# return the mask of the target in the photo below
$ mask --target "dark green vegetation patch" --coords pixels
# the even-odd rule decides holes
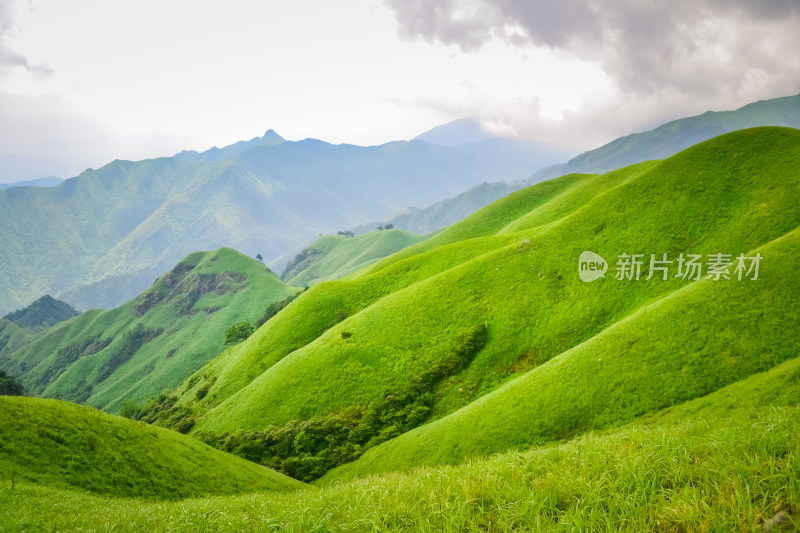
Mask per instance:
[[[20,327],[35,331],[39,331],[80,314],[73,307],[46,294],[32,303],[27,307],[8,314],[2,318],[13,322]]]

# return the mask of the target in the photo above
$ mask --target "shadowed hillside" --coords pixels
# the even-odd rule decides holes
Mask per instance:
[[[40,298],[24,309],[20,309],[3,317],[3,319],[13,322],[19,326],[27,329],[37,331],[45,329],[58,323],[78,315],[79,313],[68,304],[55,299],[48,295]]]

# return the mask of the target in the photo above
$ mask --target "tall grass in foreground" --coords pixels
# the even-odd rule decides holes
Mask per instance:
[[[310,488],[287,494],[256,494],[160,502],[131,499],[116,499],[26,484],[10,489],[10,481],[4,478],[0,492],[0,531],[298,531],[742,531],[761,530],[764,522],[783,512],[787,520],[772,531],[791,531],[800,528],[800,407],[739,410],[727,417],[633,425],[613,432],[591,433],[568,442],[522,452],[508,452],[450,467],[418,469],[408,474],[389,474],[318,489]]]

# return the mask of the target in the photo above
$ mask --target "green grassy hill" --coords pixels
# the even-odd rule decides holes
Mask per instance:
[[[592,429],[622,424],[642,415],[697,398],[796,356],[798,312],[790,297],[800,289],[794,250],[800,221],[800,188],[795,170],[800,164],[800,131],[784,128],[757,128],[723,135],[664,160],[642,163],[602,175],[570,175],[516,192],[429,238],[376,263],[344,280],[313,285],[245,342],[219,356],[177,389],[167,404],[198,420],[193,432],[222,447],[267,462],[291,436],[293,459],[280,463],[285,470],[299,472],[307,479],[371,450],[350,467],[356,473],[458,461],[473,455],[570,437]],[[728,254],[763,255],[759,280],[696,281],[678,278],[646,280],[647,263],[640,281],[614,279],[619,254],[665,254],[675,262],[680,254]],[[611,263],[606,277],[590,284],[579,281],[577,259],[586,249],[598,253]],[[553,406],[563,394],[564,408]]]
[[[108,497],[19,480],[14,490],[6,478],[0,485],[0,525],[7,531],[100,530],[192,531],[374,531],[378,530],[428,532],[609,530],[622,532],[661,531],[792,531],[798,527],[800,456],[800,359],[796,358],[700,398],[640,419],[621,428],[589,433],[568,441],[472,459],[460,465],[429,468],[333,484],[320,489],[307,488],[286,494],[276,492],[199,498],[174,502]]]
[[[296,293],[298,289],[285,284],[262,264],[233,250],[224,248],[213,252],[200,252],[189,255],[168,273],[158,279],[151,288],[123,306],[107,311],[93,310],[44,331],[34,337],[27,337],[0,348],[0,367],[23,379],[29,393],[89,404],[115,413],[127,398],[140,403],[180,383],[190,374],[225,349],[225,332],[228,327],[243,320],[253,322],[259,319],[270,304]]]
[[[0,397],[0,467],[4,483],[31,483],[51,487],[78,489],[114,496],[135,496],[164,499],[174,499],[210,494],[227,494],[260,491],[285,491],[299,489],[303,484],[273,471],[211,448],[189,437],[115,416],[90,408],[56,400],[14,397]]]
[[[5,319],[0,319],[0,354],[4,353],[8,353],[28,343],[34,337],[34,333],[21,327],[14,323]]]
[[[295,257],[280,276],[283,280],[294,286],[306,286],[323,281],[342,278],[406,247],[424,240],[425,236],[417,235],[398,229],[390,229],[368,233],[353,238],[343,235],[331,235],[321,237]]]
[[[537,180],[548,179],[568,173],[601,173],[643,161],[668,157],[693,145],[731,131],[762,126],[782,126],[800,129],[800,94],[792,96],[754,102],[736,110],[716,112],[709,111],[697,116],[685,118],[669,122],[647,132],[636,133],[621,137],[601,147],[582,153],[565,164],[557,165],[543,169],[534,174],[533,179]]]
[[[800,294],[800,276],[794,275],[800,267],[795,251],[800,247],[800,228],[756,250],[773,264],[761,271],[758,287],[740,283],[721,284],[703,279],[647,305],[583,343],[567,351],[455,413],[410,432],[369,451],[355,463],[341,468],[342,476],[409,469],[415,466],[458,463],[469,457],[558,440],[594,429],[611,426],[692,399],[799,355],[797,327],[800,322],[800,311],[792,302],[795,294]]]

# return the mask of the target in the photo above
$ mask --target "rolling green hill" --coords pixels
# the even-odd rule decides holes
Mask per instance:
[[[0,319],[0,354],[5,353],[9,353],[28,343],[35,333],[20,327],[16,324],[10,321],[4,319]]]
[[[224,248],[213,252],[198,252],[186,257],[145,292],[123,306],[107,311],[93,310],[50,328],[33,337],[20,338],[9,326],[1,330],[17,335],[16,341],[0,348],[0,367],[21,378],[30,393],[88,404],[114,412],[119,410],[124,400],[129,399],[140,403],[181,382],[187,376],[224,350],[225,332],[228,327],[243,320],[253,322],[259,319],[270,304],[296,293],[298,289],[285,284],[262,264],[231,249]]]
[[[704,394],[798,355],[797,326],[800,321],[800,313],[791,302],[800,291],[800,277],[792,274],[800,268],[795,252],[800,245],[800,228],[756,250],[773,263],[771,268],[764,268],[758,287],[733,283],[723,286],[711,280],[698,281],[643,307],[597,335],[455,413],[410,432],[365,453],[356,463],[342,467],[342,476],[409,469],[415,466],[457,463],[470,456],[481,455],[553,441],[595,429],[616,425]]]
[[[97,530],[195,531],[362,531],[391,530],[425,532],[611,530],[625,532],[664,530],[790,531],[797,528],[800,491],[797,482],[800,465],[800,359],[795,359],[695,400],[640,419],[624,427],[590,433],[565,442],[476,458],[457,466],[423,467],[410,472],[390,474],[283,494],[277,492],[200,498],[171,502],[99,496],[91,493],[20,481],[12,490],[7,479],[0,483],[0,523],[8,531]]]
[[[798,311],[792,299],[800,287],[795,254],[800,223],[800,188],[795,170],[800,164],[800,131],[786,128],[754,128],[717,137],[662,161],[641,163],[601,175],[574,174],[517,191],[431,237],[341,280],[313,285],[244,342],[216,358],[175,391],[167,406],[197,421],[193,433],[219,446],[273,464],[307,479],[369,451],[342,472],[362,473],[460,461],[469,456],[571,437],[586,431],[622,424],[643,415],[700,397],[796,356]],[[761,253],[760,278],[737,280],[733,265],[728,279],[698,281],[676,277],[679,254],[699,254],[707,264],[716,253],[750,258]],[[610,265],[605,279],[583,283],[576,272],[579,255],[588,249],[606,258]],[[616,262],[621,254],[644,254],[642,280],[615,279]],[[670,278],[645,280],[651,255],[660,259],[665,252],[673,263]],[[289,458],[281,445],[291,439]]]
[[[13,322],[19,326],[31,330],[38,331],[45,329],[58,323],[78,315],[78,311],[66,303],[55,299],[47,295],[35,301],[27,307],[5,315],[3,319]]]
[[[114,496],[136,496],[149,498],[174,499],[211,494],[227,494],[260,491],[286,491],[299,489],[303,484],[275,472],[206,446],[189,437],[118,417],[90,408],[60,401],[34,398],[0,397],[0,467],[5,482],[14,483],[26,482],[51,487],[78,489]]]
[[[643,161],[667,158],[693,145],[731,131],[761,126],[782,126],[800,129],[800,94],[792,96],[754,102],[734,111],[706,112],[700,115],[672,121],[646,132],[627,135],[598,148],[581,154],[563,164],[542,169],[534,174],[533,179],[538,181],[555,177],[569,173],[601,173]]]
[[[342,278],[376,261],[413,244],[424,240],[425,236],[417,235],[398,229],[388,229],[369,233],[352,238],[344,235],[331,235],[321,237],[295,257],[280,276],[283,280],[294,286],[306,286],[323,281]]]
[[[252,256],[260,253],[268,264],[278,270],[302,247],[318,236],[379,219],[417,202],[426,205],[452,196],[487,180],[520,179],[553,159],[543,152],[534,152],[516,144],[490,140],[465,147],[437,146],[420,141],[388,143],[380,146],[335,145],[312,139],[285,142],[271,130],[263,137],[229,147],[135,162],[118,160],[49,188],[17,187],[0,191],[0,291],[0,316],[48,293],[81,309],[117,307],[151,286],[153,280],[191,252],[229,246]]]

